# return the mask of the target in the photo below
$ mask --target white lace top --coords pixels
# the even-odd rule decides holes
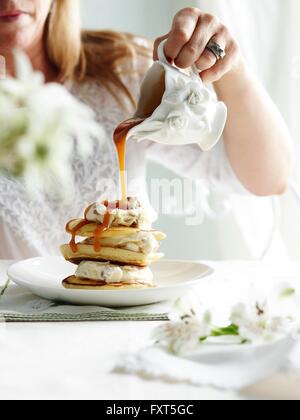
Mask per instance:
[[[85,162],[74,153],[73,169],[75,179],[76,193],[72,204],[65,204],[42,193],[34,197],[29,195],[21,181],[0,175],[0,259],[18,259],[41,255],[59,255],[59,246],[69,239],[65,232],[65,225],[68,220],[82,216],[84,208],[101,196],[113,199],[111,186],[109,186],[112,179],[117,184],[118,176],[118,165],[117,156],[113,141],[113,131],[118,124],[130,116],[123,111],[106,88],[97,82],[87,81],[82,83],[73,82],[68,87],[75,96],[93,108],[99,121],[105,129],[107,135],[105,144],[101,146],[95,142],[93,153]],[[169,147],[145,142],[138,144],[129,143],[127,149],[127,164],[130,195],[145,195],[144,185],[146,162],[147,158],[155,159],[167,167],[182,175],[203,180],[209,185],[221,184],[235,190],[241,188],[233,174],[225,155],[222,142],[212,152],[202,153],[199,146]],[[131,91],[137,95],[139,90],[140,78],[132,78],[129,82]]]

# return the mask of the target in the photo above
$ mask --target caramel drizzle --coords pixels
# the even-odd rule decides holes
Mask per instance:
[[[110,221],[111,211],[114,208],[125,208],[120,201],[113,203],[106,201],[102,203],[107,209],[107,210],[104,216],[103,223],[96,223],[96,228],[94,232],[94,251],[99,252],[101,248],[101,239],[104,231],[108,229],[110,225]],[[94,224],[94,222],[88,221],[87,218],[88,213],[94,204],[91,204],[85,211],[84,215],[84,219],[79,223],[72,229],[70,227],[73,221],[69,222],[66,227],[66,231],[71,234],[72,238],[69,244],[73,253],[78,253],[78,245],[76,242],[76,237],[82,228],[90,224]]]
[[[66,227],[66,231],[71,234],[71,240],[69,244],[71,249],[73,253],[77,253],[78,251],[78,245],[76,242],[76,237],[79,231],[84,227],[90,224],[94,224],[86,219],[86,218],[87,211],[89,210],[88,208],[85,213],[85,220],[83,220],[79,223],[72,229],[70,227],[72,221],[68,223]],[[108,210],[104,216],[104,219],[102,224],[97,224],[96,228],[94,232],[94,236],[95,240],[94,245],[94,251],[99,252],[101,248],[101,239],[103,232],[109,228],[110,220],[110,211]]]
[[[114,133],[114,142],[117,150],[119,162],[120,183],[121,193],[121,201],[125,203],[127,200],[127,194],[126,171],[126,146],[127,136],[130,130],[136,126],[142,123],[145,119],[141,118],[137,118],[135,119],[130,119],[125,121],[119,125],[116,129]]]
[[[116,129],[114,133],[114,142],[118,153],[121,195],[121,200],[110,204],[109,200],[102,203],[108,209],[104,216],[103,224],[98,224],[94,232],[94,251],[99,252],[101,248],[101,239],[104,231],[108,229],[110,224],[110,210],[114,208],[127,209],[128,206],[126,175],[126,147],[127,135],[132,128],[142,123],[146,119],[140,118],[130,119],[120,124]],[[91,222],[87,220],[87,215],[93,205],[92,203],[85,211],[84,216],[84,220],[72,229],[70,229],[70,224],[73,222],[69,222],[66,228],[66,231],[71,234],[72,238],[69,244],[73,253],[78,253],[78,245],[76,242],[76,237],[78,233],[82,228],[91,223]]]
[[[110,211],[107,211],[104,217],[103,222],[101,225],[97,225],[97,227],[94,233],[94,240],[95,238],[94,245],[94,250],[97,252],[99,252],[101,248],[101,239],[104,231],[108,229],[110,224]]]
[[[82,228],[91,223],[92,222],[86,221],[88,220],[84,220],[82,221],[72,229],[70,229],[70,224],[73,222],[69,222],[66,227],[66,231],[71,234],[71,240],[69,244],[73,253],[76,253],[78,250],[78,246],[76,242],[76,238],[77,234]]]
[[[126,143],[128,134],[131,129],[139,125],[152,115],[154,111],[160,104],[166,88],[165,75],[165,71],[162,71],[160,76],[153,85],[152,89],[147,92],[143,92],[144,96],[144,100],[139,105],[136,113],[139,117],[132,118],[121,123],[116,129],[114,133],[114,140],[117,150],[119,159],[120,173],[121,195],[122,201],[126,202],[127,192],[126,177],[125,173],[126,165]]]

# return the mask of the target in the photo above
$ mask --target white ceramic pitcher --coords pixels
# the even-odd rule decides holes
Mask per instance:
[[[127,139],[133,138],[137,141],[147,140],[167,145],[183,145],[197,143],[203,151],[209,151],[216,145],[223,133],[227,118],[227,106],[222,102],[218,101],[214,92],[205,87],[196,68],[191,68],[186,71],[181,70],[167,61],[164,52],[165,41],[160,44],[158,52],[159,58],[148,71],[143,81],[137,111],[134,117],[145,119],[142,123],[131,129],[128,134]]]

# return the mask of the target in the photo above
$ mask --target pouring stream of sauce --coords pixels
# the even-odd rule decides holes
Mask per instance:
[[[111,209],[116,208],[122,208],[127,209],[127,191],[126,168],[126,147],[127,135],[132,128],[142,123],[145,119],[130,119],[120,124],[116,129],[114,133],[114,141],[118,154],[119,164],[120,182],[121,200],[114,203],[111,203],[107,201],[102,203],[107,209],[102,224],[96,222],[96,228],[94,232],[94,248],[95,252],[99,252],[101,248],[101,239],[103,232],[109,228],[110,222]],[[73,253],[78,252],[78,245],[76,242],[76,236],[81,229],[91,223],[87,218],[88,213],[92,206],[91,204],[85,211],[84,220],[79,223],[72,229],[70,228],[72,222],[67,223],[66,231],[71,234],[70,246]]]
[[[125,203],[127,202],[127,193],[126,170],[126,146],[127,136],[130,130],[136,126],[142,123],[145,119],[139,118],[134,119],[130,119],[120,124],[116,129],[114,133],[114,142],[118,153],[119,165],[120,181],[121,197],[121,201]]]

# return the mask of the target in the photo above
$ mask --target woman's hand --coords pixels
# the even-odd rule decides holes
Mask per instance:
[[[204,83],[213,83],[218,99],[226,103],[228,110],[228,118],[224,134],[224,142],[226,153],[232,168],[240,182],[252,193],[260,196],[281,194],[286,191],[292,166],[293,156],[289,132],[280,114],[262,87],[251,73],[242,57],[238,44],[227,29],[216,17],[193,8],[187,8],[180,11],[175,17],[171,31],[166,35],[156,40],[154,52],[154,59],[158,59],[157,50],[159,44],[166,38],[165,54],[169,61],[174,63],[181,68],[187,68],[195,64]],[[217,61],[214,55],[205,48],[211,39],[216,42],[226,51],[226,57]]]
[[[154,60],[158,60],[157,50],[159,45],[163,40],[167,39],[165,47],[165,54],[169,61],[173,63],[180,68],[188,68],[195,64],[204,83],[212,83],[217,81],[237,66],[241,58],[239,46],[226,27],[222,24],[218,18],[210,14],[205,13],[196,8],[185,8],[178,12],[174,19],[171,31],[166,35],[159,38],[155,41],[154,56]],[[212,52],[206,49],[207,44],[212,40],[216,42],[226,51],[226,57],[218,61]]]

